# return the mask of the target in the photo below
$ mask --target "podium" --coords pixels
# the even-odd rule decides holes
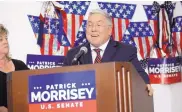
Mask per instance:
[[[149,96],[146,90],[146,85],[142,79],[133,66],[133,65],[127,62],[108,62],[110,63],[91,64],[72,66],[61,67],[45,69],[36,70],[32,70],[16,71],[11,73],[8,77],[8,104],[9,112],[62,112],[60,111],[67,112],[154,112],[153,105],[153,97]],[[77,105],[73,104],[77,101]],[[53,85],[54,80],[56,82]]]

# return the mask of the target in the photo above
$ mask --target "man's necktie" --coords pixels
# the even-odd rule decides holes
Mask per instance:
[[[97,55],[95,59],[94,63],[101,63],[101,57],[100,53],[101,49],[93,49],[96,53]]]

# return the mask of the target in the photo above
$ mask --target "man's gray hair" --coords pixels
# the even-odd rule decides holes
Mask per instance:
[[[104,18],[105,16],[108,22],[108,25],[111,26],[112,26],[112,19],[106,11],[98,9],[96,9],[92,10],[89,14],[89,15],[96,14],[100,14],[104,16]]]

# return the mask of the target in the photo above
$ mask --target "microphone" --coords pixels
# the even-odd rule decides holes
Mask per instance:
[[[72,64],[76,62],[77,62],[80,57],[88,52],[88,49],[87,48],[83,46],[84,47],[81,47],[79,51],[75,56],[72,61]]]

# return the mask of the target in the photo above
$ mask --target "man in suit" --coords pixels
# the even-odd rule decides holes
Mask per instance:
[[[150,96],[152,96],[153,92],[153,90],[150,84],[149,78],[141,66],[140,63],[137,58],[137,52],[136,48],[130,45],[129,45],[115,41],[110,38],[112,31],[112,20],[110,16],[105,12],[101,10],[94,10],[90,12],[87,23],[86,30],[86,37],[88,41],[88,43],[82,45],[74,48],[68,51],[67,55],[64,61],[64,66],[73,65],[73,60],[75,56],[80,50],[83,46],[87,48],[88,50],[89,51],[85,54],[79,57],[78,60],[79,64],[88,64],[104,62],[123,61],[133,62],[132,63],[138,72],[145,82],[147,86],[148,91]]]

